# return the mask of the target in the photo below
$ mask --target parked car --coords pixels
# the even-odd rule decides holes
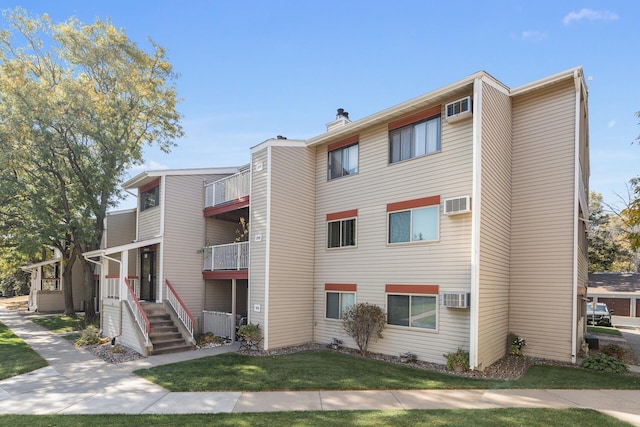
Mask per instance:
[[[609,310],[605,303],[587,303],[587,320],[589,325],[604,326],[612,326],[612,322],[611,317],[614,310]]]

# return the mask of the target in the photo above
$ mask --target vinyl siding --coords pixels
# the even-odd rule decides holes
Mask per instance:
[[[315,196],[314,185],[314,149],[302,147],[273,146],[271,157],[271,197],[270,234],[267,238],[270,246],[270,264],[268,318],[269,335],[268,348],[275,348],[308,342],[312,339],[313,305],[313,260],[314,250],[313,225]]]
[[[106,222],[106,228],[104,233],[106,245],[103,247],[113,247],[128,244],[135,240],[136,233],[135,229],[136,225],[136,211],[132,210],[125,212],[120,212],[107,215]],[[133,276],[137,275],[136,271],[137,255],[136,249],[129,251],[129,270],[128,275]],[[109,260],[109,270],[107,274],[114,275],[119,275],[119,264]],[[111,256],[119,259],[119,253]]]
[[[155,207],[147,209],[139,213],[138,232],[137,240],[146,240],[156,237],[161,234],[160,225],[161,206],[155,206]]]
[[[325,283],[357,283],[356,302],[369,302],[386,308],[385,284],[438,284],[440,291],[470,291],[470,268],[471,214],[447,216],[440,211],[439,241],[391,246],[387,244],[387,204],[420,198],[440,195],[441,200],[472,194],[472,120],[466,120],[451,125],[442,118],[441,152],[389,165],[388,160],[388,129],[386,124],[374,126],[359,134],[359,174],[327,181],[327,146],[319,146],[316,155],[315,277],[314,286],[314,338],[315,342],[328,343],[334,337],[342,339],[351,348],[356,344],[343,332],[340,321],[325,318]],[[443,353],[455,350],[459,346],[469,348],[469,311],[438,307],[438,331],[388,326],[382,339],[370,345],[369,350],[390,354],[409,351],[416,353],[420,359],[443,363]],[[327,213],[358,209],[357,226],[357,247],[326,249]]]
[[[478,329],[478,365],[480,369],[489,366],[505,354],[508,323],[506,319],[509,309],[509,275],[511,220],[510,216],[511,196],[511,164],[512,160],[511,139],[511,104],[509,96],[484,81],[482,87],[481,164],[481,199],[479,253],[479,295],[474,297],[479,298]]]
[[[205,219],[203,214],[204,198],[204,180],[212,176],[200,175],[178,175],[165,177],[166,186],[164,203],[165,211],[165,226],[163,244],[163,279],[168,279],[194,317],[200,317],[204,306],[204,280],[202,276],[203,260],[200,250],[205,245]],[[165,290],[163,298],[167,295]]]
[[[546,89],[513,97],[513,148],[511,264],[511,282],[509,322],[510,330],[527,340],[526,355],[571,361],[571,327],[573,308],[573,285],[574,179],[574,136],[575,94],[572,80],[567,80]]]
[[[265,287],[266,262],[267,228],[267,185],[268,181],[267,176],[269,168],[267,161],[267,148],[253,154],[251,159],[250,232],[250,238],[249,299],[249,321],[255,324],[264,325]],[[258,164],[262,165],[262,171],[255,170]],[[260,312],[253,310],[257,304],[260,308]],[[256,242],[256,236],[260,236],[261,240]]]

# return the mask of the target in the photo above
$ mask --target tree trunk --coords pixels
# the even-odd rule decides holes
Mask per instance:
[[[90,323],[92,324],[97,323],[98,317],[96,313],[95,306],[96,290],[94,282],[94,269],[93,264],[86,260],[83,260],[84,286],[85,315],[85,321],[88,325]]]
[[[73,300],[73,293],[72,270],[75,263],[76,257],[75,251],[72,251],[71,257],[67,260],[63,260],[63,268],[62,270],[64,298],[65,309],[64,314],[75,318],[75,312]]]

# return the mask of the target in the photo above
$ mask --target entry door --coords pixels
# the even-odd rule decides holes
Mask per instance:
[[[148,301],[155,301],[156,276],[155,260],[156,252],[143,252],[141,256],[140,299]]]

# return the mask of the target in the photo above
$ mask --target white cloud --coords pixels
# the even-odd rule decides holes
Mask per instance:
[[[613,128],[616,124],[616,120],[610,120],[608,123],[608,128]]]
[[[519,38],[526,41],[541,41],[546,39],[547,37],[547,33],[539,31],[522,31]]]
[[[584,8],[577,12],[573,11],[564,17],[563,21],[564,25],[568,25],[574,21],[588,20],[591,21],[601,20],[606,21],[613,21],[618,19],[619,17],[616,13],[608,11],[596,11],[589,9]]]
[[[131,167],[130,172],[142,171],[155,170],[161,170],[170,169],[167,165],[159,163],[153,160],[149,160],[149,161],[142,164]]]

